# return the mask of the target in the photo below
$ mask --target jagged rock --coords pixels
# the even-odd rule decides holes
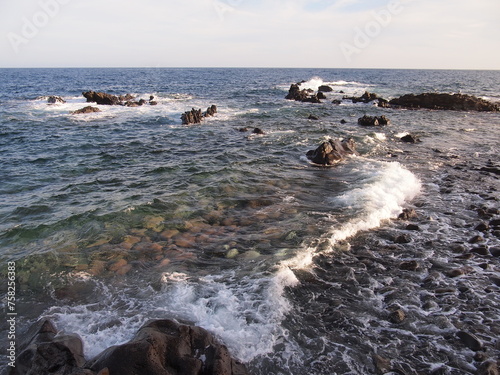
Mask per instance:
[[[212,335],[202,328],[180,324],[171,320],[160,320],[147,323],[141,328],[133,339],[127,343],[109,348],[84,366],[96,372],[104,368],[108,368],[110,374],[135,375],[139,368],[141,374],[173,374],[197,375],[201,374],[212,375],[244,375],[248,374],[244,365],[231,358],[226,347],[216,341]]]
[[[358,119],[358,124],[365,126],[377,126],[386,125],[390,124],[390,120],[384,115],[380,116],[370,116],[364,115],[364,116]]]
[[[136,97],[130,94],[125,94],[127,95],[121,95],[118,97],[121,102],[124,102],[133,101],[135,98]]]
[[[207,112],[202,113],[201,109],[196,110],[194,107],[191,111],[188,111],[181,115],[181,119],[183,124],[186,125],[193,124],[197,124],[201,123],[204,117],[208,117],[213,116],[217,113],[217,107],[215,105],[209,106],[206,111]]]
[[[109,94],[101,92],[87,91],[89,92],[83,92],[82,94],[87,100],[87,102],[96,102],[97,104],[104,105],[116,105],[120,104],[120,98],[114,95]]]
[[[334,89],[327,85],[322,85],[318,87],[318,91],[321,92],[332,92],[333,90]]]
[[[66,102],[62,97],[58,96],[50,96],[47,98],[47,102],[50,104],[61,103],[66,103]]]
[[[85,362],[83,354],[83,344],[79,335],[58,335],[58,332],[54,325],[48,319],[43,319],[31,327],[27,334],[27,340],[18,347],[19,354],[16,360],[16,366],[10,369],[9,375],[40,374],[40,375],[56,373],[59,374],[95,374],[91,371],[85,371],[82,367]]]
[[[316,95],[317,98],[320,99],[326,99],[326,95],[323,92],[319,91],[318,92]]]
[[[308,151],[306,155],[312,162],[316,164],[327,165],[332,165],[340,161],[344,160],[347,155],[352,154],[359,155],[355,149],[355,144],[353,138],[348,138],[350,139],[339,141],[341,140],[330,140],[322,143],[316,150],[312,150]]]
[[[71,114],[84,114],[97,112],[101,112],[101,110],[99,108],[90,106],[86,106],[86,107],[71,112]]]
[[[312,90],[300,89],[300,83],[296,83],[298,84],[292,84],[290,87],[288,95],[285,98],[289,100],[293,100],[302,102],[321,103],[321,102],[317,94],[310,96]]]
[[[418,95],[409,94],[390,100],[389,105],[407,108],[421,108],[441,110],[453,110],[476,111],[499,111],[500,107],[496,104],[486,101],[486,100],[469,95],[459,94],[435,93],[423,93]]]
[[[211,105],[211,106],[207,108],[206,112],[204,113],[204,117],[214,116],[217,112],[217,108],[216,105]]]
[[[359,97],[351,97],[345,96],[342,98],[346,100],[350,100],[354,103],[369,103],[374,101],[378,101],[378,106],[381,107],[388,107],[388,101],[374,93],[371,93],[367,91],[365,91],[363,95]]]

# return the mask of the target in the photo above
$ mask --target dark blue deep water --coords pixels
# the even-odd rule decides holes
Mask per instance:
[[[482,360],[456,336],[460,330],[473,334],[483,343],[484,358],[499,358],[500,309],[499,215],[500,113],[389,109],[362,103],[332,104],[333,99],[362,94],[367,90],[388,99],[409,93],[436,92],[469,94],[500,103],[500,71],[339,70],[326,69],[0,69],[0,261],[3,291],[7,292],[7,262],[16,263],[16,305],[18,338],[41,316],[50,317],[60,329],[81,335],[89,359],[109,346],[125,342],[149,319],[172,318],[197,324],[211,331],[255,374],[378,374],[373,358],[377,355],[391,361],[389,372],[411,374],[474,374]],[[313,166],[304,155],[329,138],[354,138],[359,154],[329,168]],[[90,114],[70,114],[87,105],[81,92],[91,90],[148,99],[152,95],[158,104],[135,107],[92,105],[102,111]],[[331,86],[333,90],[320,105],[285,100],[290,84],[304,80],[303,87]],[[193,108],[204,110],[215,103],[219,113],[196,125],[182,125],[180,115]],[[356,120],[364,115],[387,115],[392,124],[382,127],[361,127]],[[407,220],[396,219],[405,208],[414,209],[417,216]],[[410,132],[422,141],[414,144],[402,143],[400,138]],[[5,348],[8,325],[3,319],[0,341]],[[390,315],[400,309],[407,318],[396,323]],[[66,103],[48,104],[50,94],[62,97]],[[253,128],[261,128],[265,135],[252,135]],[[308,120],[310,113],[320,120]]]

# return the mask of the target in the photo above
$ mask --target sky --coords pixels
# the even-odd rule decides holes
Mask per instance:
[[[144,0],[140,1],[120,0],[0,0],[0,67],[267,67],[362,68],[459,69],[500,69],[500,0],[335,0]]]

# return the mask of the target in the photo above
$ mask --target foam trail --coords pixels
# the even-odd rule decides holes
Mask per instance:
[[[389,163],[365,160],[365,166],[367,174],[363,180],[356,183],[362,186],[351,190],[340,196],[333,198],[332,202],[336,208],[358,212],[355,217],[338,227],[334,227],[322,238],[329,241],[330,247],[327,251],[331,251],[338,242],[353,236],[359,232],[379,227],[383,221],[395,217],[402,212],[404,203],[410,201],[420,192],[421,184],[416,176],[396,162]],[[289,268],[306,268],[311,265],[317,250],[315,246],[309,246],[293,258],[282,263],[280,267]]]

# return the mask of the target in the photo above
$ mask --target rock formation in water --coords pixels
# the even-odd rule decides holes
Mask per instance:
[[[353,138],[348,138],[350,139],[340,141],[331,139],[328,141],[322,143],[316,150],[312,150],[308,151],[306,155],[309,160],[316,164],[325,165],[332,165],[336,163],[345,159],[347,155],[359,155],[355,148],[355,144]]]
[[[19,354],[16,360],[16,367],[10,367],[9,375],[48,374],[75,375],[134,375],[138,374],[159,375],[247,375],[248,371],[244,365],[231,357],[226,346],[222,345],[208,331],[199,327],[181,324],[171,320],[158,320],[150,322],[141,327],[133,339],[124,344],[110,347],[89,361],[84,359],[82,339],[77,335],[61,335],[49,320],[44,319],[32,326],[28,333],[27,341],[18,345]]]
[[[320,99],[317,94],[311,94],[314,92],[313,90],[303,89],[300,88],[300,83],[290,85],[289,92],[285,99],[298,101],[303,102],[317,103],[321,103]]]
[[[99,108],[90,106],[86,106],[86,107],[71,112],[71,114],[84,114],[97,112],[101,112],[101,110]]]
[[[371,116],[365,115],[357,120],[359,125],[368,126],[379,126],[386,125],[390,124],[390,120],[384,115],[380,116]]]
[[[197,109],[193,108],[189,111],[186,112],[181,115],[182,124],[187,125],[193,124],[197,124],[201,123],[204,118],[213,116],[217,113],[217,109],[216,105],[211,105],[213,106],[208,107],[206,111],[203,114],[201,109],[195,110]]]
[[[441,110],[452,110],[475,111],[499,111],[500,107],[496,104],[487,101],[470,95],[458,94],[434,93],[424,93],[419,95],[409,94],[390,100],[389,105],[394,106],[408,108],[421,108]]]

